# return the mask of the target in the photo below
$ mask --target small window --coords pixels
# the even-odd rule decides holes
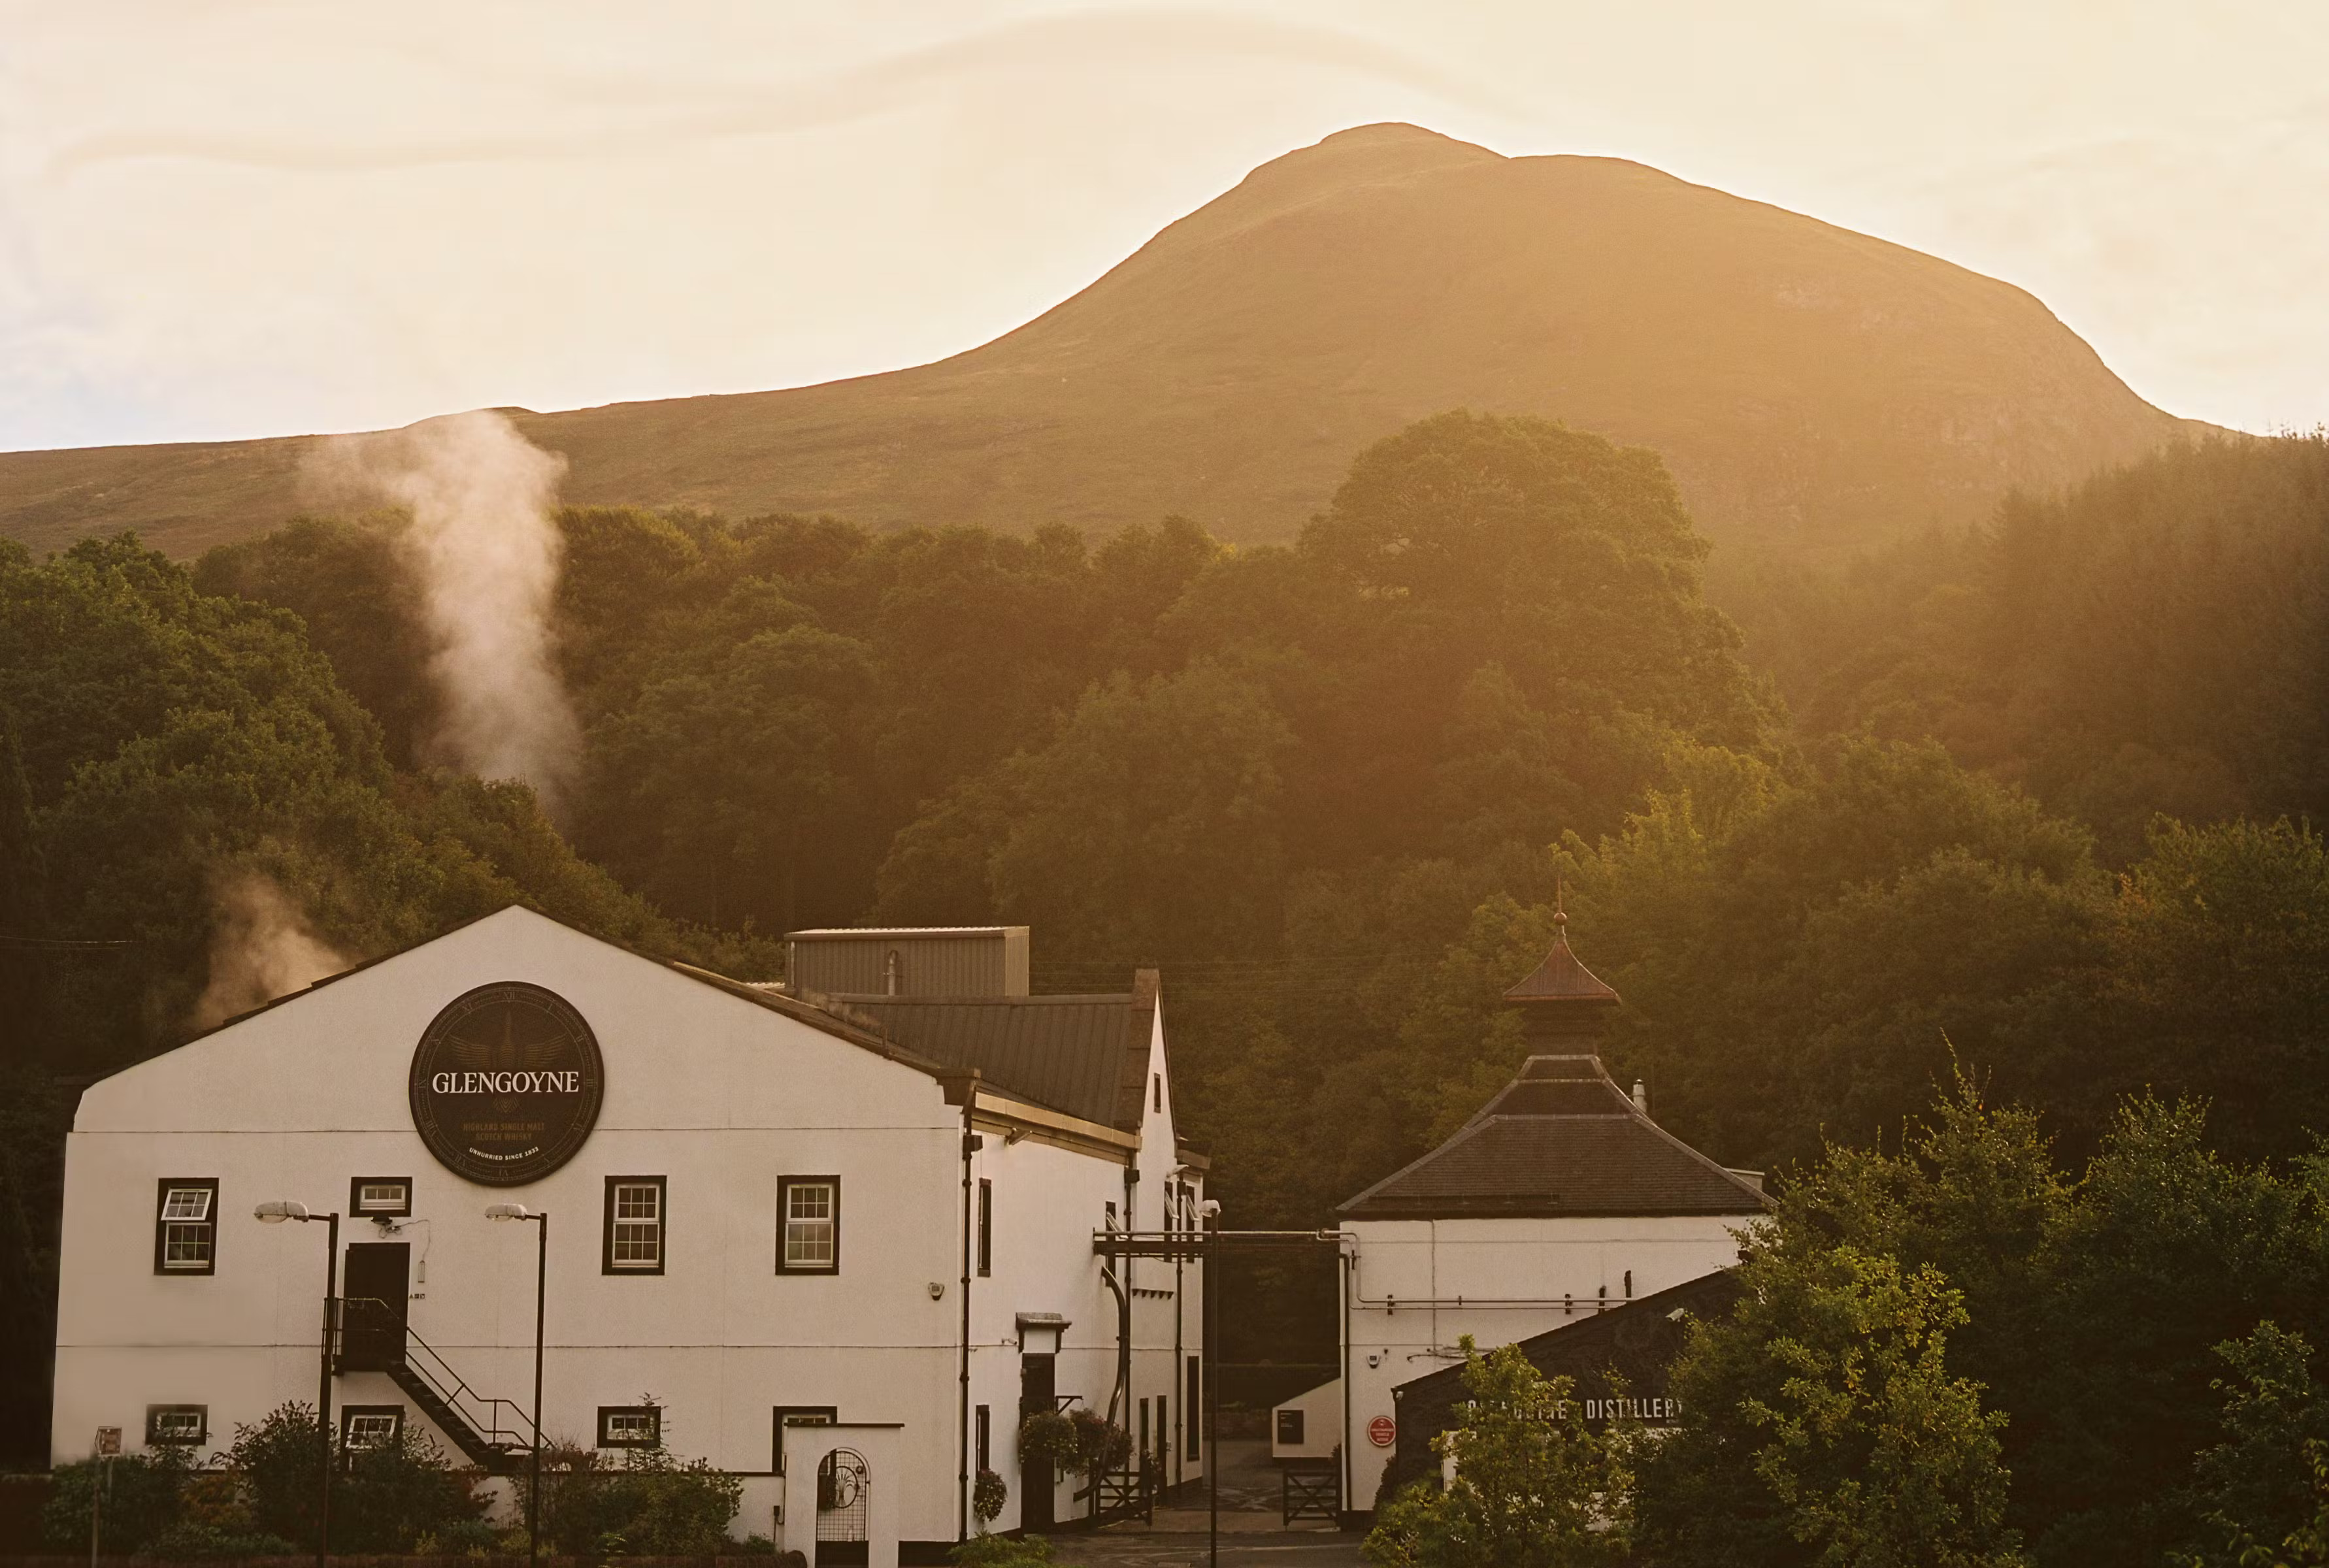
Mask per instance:
[[[837,1420],[837,1409],[832,1406],[778,1406],[774,1408],[774,1442],[776,1472],[781,1476],[787,1470],[785,1435],[787,1429],[794,1427],[831,1425]]]
[[[148,1406],[146,1411],[146,1441],[148,1446],[193,1446],[207,1443],[207,1406],[196,1404],[161,1404]]]
[[[1275,1413],[1275,1442],[1280,1446],[1302,1446],[1305,1441],[1305,1411],[1298,1409],[1279,1409]]]
[[[405,1413],[401,1405],[352,1405],[344,1408],[342,1419],[342,1439],[344,1450],[351,1456],[365,1451],[395,1447],[401,1437]]]
[[[218,1184],[216,1178],[165,1178],[159,1183],[155,1239],[155,1272],[209,1275],[214,1272]]]
[[[1161,1113],[1163,1107],[1161,1075],[1152,1075],[1153,1103],[1153,1110]]]
[[[977,1471],[985,1471],[993,1469],[991,1461],[991,1406],[985,1404],[975,1406],[975,1461]]]
[[[777,1269],[780,1273],[834,1273],[838,1272],[839,1207],[839,1180],[837,1176],[783,1177],[779,1183],[780,1234]]]
[[[403,1217],[411,1215],[411,1179],[404,1177],[370,1177],[352,1179],[349,1208],[351,1215],[367,1217]]]
[[[976,1250],[976,1273],[982,1277],[991,1276],[993,1251],[993,1191],[991,1179],[981,1178],[978,1185],[978,1205]]]
[[[610,1274],[630,1273],[660,1274],[665,1271],[666,1225],[666,1178],[660,1176],[623,1176],[607,1178],[601,1272]]]
[[[598,1448],[652,1449],[661,1445],[660,1406],[637,1406],[598,1407]]]

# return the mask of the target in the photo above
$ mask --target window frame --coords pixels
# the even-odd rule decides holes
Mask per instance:
[[[352,1465],[354,1455],[379,1446],[394,1447],[401,1440],[406,1428],[406,1408],[401,1404],[354,1404],[342,1406],[339,1441],[344,1459]],[[391,1429],[383,1443],[366,1443],[360,1446],[354,1441],[354,1428],[358,1418],[386,1416],[391,1418]]]
[[[164,1178],[157,1180],[154,1228],[153,1273],[165,1276],[202,1277],[215,1275],[219,1235],[220,1181],[218,1178]],[[204,1230],[205,1252],[201,1266],[171,1263],[167,1261],[170,1227],[174,1225],[199,1225]],[[173,1190],[204,1190],[208,1198],[204,1219],[198,1221],[166,1217]]]
[[[351,1178],[348,1212],[351,1216],[363,1218],[392,1218],[410,1217],[412,1212],[413,1179],[407,1176],[373,1176]],[[391,1186],[401,1188],[401,1201],[393,1208],[367,1206],[363,1197],[363,1188],[369,1186]]]
[[[662,1175],[636,1174],[606,1176],[602,1216],[602,1274],[609,1276],[661,1276],[665,1272],[668,1256],[668,1177]],[[622,1188],[651,1187],[656,1193],[655,1257],[652,1265],[634,1261],[617,1262],[616,1243],[618,1223],[632,1225],[642,1223],[636,1219],[618,1221],[618,1196]],[[603,1407],[607,1409],[629,1409],[634,1407]]]
[[[981,1178],[978,1184],[977,1227],[976,1250],[976,1276],[984,1278],[992,1276],[994,1229],[994,1191],[992,1179]]]
[[[813,1426],[821,1425],[829,1426],[838,1423],[837,1407],[831,1405],[780,1405],[772,1407],[773,1466],[776,1475],[787,1474],[783,1435],[788,1425]],[[793,1417],[818,1418],[796,1422],[787,1419]]]
[[[145,1442],[146,1447],[200,1447],[207,1445],[210,1440],[207,1405],[184,1403],[147,1404],[146,1413]],[[160,1427],[160,1419],[165,1415],[193,1413],[200,1428],[192,1437],[164,1436]]]
[[[991,1470],[992,1406],[983,1404],[974,1407],[974,1474]]]
[[[816,1175],[785,1175],[778,1178],[775,1269],[780,1275],[837,1275],[841,1269],[843,1197],[841,1177],[836,1174]],[[832,1258],[824,1263],[794,1263],[788,1260],[792,1193],[797,1188],[820,1186],[831,1188]]]
[[[596,1449],[646,1450],[660,1447],[663,1436],[661,1427],[662,1406],[657,1405],[597,1406],[594,1434]],[[650,1428],[645,1438],[630,1437],[618,1438],[610,1435],[609,1427],[611,1419],[646,1417]]]

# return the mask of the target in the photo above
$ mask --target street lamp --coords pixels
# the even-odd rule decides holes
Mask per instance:
[[[338,1255],[337,1231],[340,1216],[335,1212],[314,1215],[301,1203],[286,1200],[269,1200],[257,1205],[253,1216],[262,1223],[273,1225],[290,1220],[304,1222],[318,1219],[327,1221],[327,1272],[320,1352],[318,1416],[321,1480],[316,1560],[318,1568],[325,1568],[330,1514],[333,1459],[331,1402],[336,1276]]]
[[[488,1207],[486,1216],[494,1221],[531,1221],[538,1225],[536,1317],[534,1344],[534,1385],[531,1421],[533,1434],[528,1510],[529,1565],[538,1562],[542,1441],[541,1420],[543,1354],[543,1310],[546,1278],[547,1213],[529,1210],[521,1204],[501,1203]]]

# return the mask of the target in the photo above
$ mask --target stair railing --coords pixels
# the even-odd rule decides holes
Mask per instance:
[[[407,1324],[402,1325],[401,1365],[487,1448],[522,1451],[531,1448],[533,1438],[531,1417],[516,1402],[482,1395],[473,1389],[440,1354]],[[343,1299],[344,1324],[351,1308],[358,1323],[376,1308],[384,1321],[391,1316],[388,1303],[377,1298],[348,1297]],[[344,1359],[347,1338],[344,1329],[339,1344]]]

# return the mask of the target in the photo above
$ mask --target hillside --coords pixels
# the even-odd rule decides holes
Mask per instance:
[[[995,342],[930,366],[813,387],[517,416],[529,437],[570,456],[570,501],[833,513],[879,525],[966,522],[1017,530],[1052,518],[1100,531],[1178,512],[1235,540],[1285,539],[1324,502],[1354,451],[1417,418],[1449,407],[1539,414],[1664,452],[1708,534],[1793,556],[1881,540],[1927,521],[1977,516],[2011,485],[2052,486],[2154,448],[2189,426],[2141,400],[2038,301],[2021,290],[1922,254],[1617,160],[1559,155],[1512,159],[1407,125],[1348,130],[1266,164],[1068,301]],[[180,556],[269,529],[298,509],[299,437],[243,442],[0,455],[0,530],[43,548],[127,526]]]

